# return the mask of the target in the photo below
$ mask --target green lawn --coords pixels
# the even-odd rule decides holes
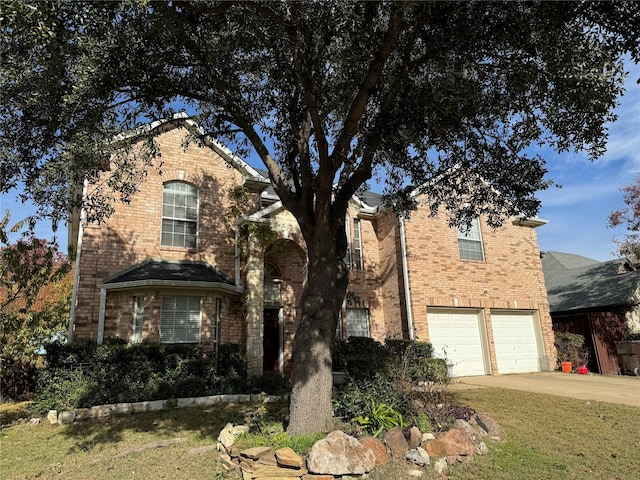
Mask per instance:
[[[84,479],[89,478],[112,479],[206,479],[227,478],[217,459],[215,444],[220,429],[229,421],[239,423],[252,406],[227,406],[221,407],[181,409],[81,422],[68,426],[52,426],[44,421],[36,426],[24,421],[1,430],[0,479]],[[457,479],[629,479],[640,478],[640,409],[630,407],[507,390],[486,388],[455,392],[457,398],[481,412],[488,412],[505,428],[508,441],[502,444],[489,443],[489,454],[475,459],[472,464],[459,465],[447,471],[448,478]],[[394,480],[407,477],[405,465],[393,465],[370,474],[370,480]],[[8,406],[1,406],[0,411],[5,422],[15,418]],[[282,404],[271,407],[282,412]],[[422,478],[439,478],[434,473]]]

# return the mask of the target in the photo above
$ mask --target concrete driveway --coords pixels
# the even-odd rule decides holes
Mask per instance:
[[[511,374],[488,376],[464,377],[453,378],[451,385],[451,390],[470,388],[496,387],[569,397],[584,400],[599,401],[640,407],[640,377],[620,376],[604,376],[596,374],[581,375],[556,372],[540,372],[527,374]]]

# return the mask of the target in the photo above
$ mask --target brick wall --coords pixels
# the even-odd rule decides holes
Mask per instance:
[[[179,126],[158,129],[157,141],[160,147],[161,157],[155,161],[156,166],[149,169],[148,175],[129,204],[115,204],[115,212],[104,224],[90,224],[84,229],[74,336],[78,340],[96,340],[99,303],[99,285],[106,279],[133,265],[150,258],[203,261],[216,266],[230,277],[234,277],[234,225],[225,218],[229,202],[227,196],[229,189],[242,184],[242,176],[235,168],[229,168],[222,158],[209,148],[199,146],[192,142],[185,150],[184,141],[187,130]],[[198,246],[195,250],[161,246],[160,241],[162,210],[162,191],[164,182],[179,180],[191,183],[198,188],[199,204]],[[108,299],[108,307],[105,319],[105,338],[110,334],[126,334],[127,330],[122,325],[129,323],[129,312],[120,311],[130,302],[123,303],[121,308],[114,307],[124,298],[110,292]],[[238,328],[229,324],[232,320],[231,309],[225,306],[225,320],[228,332],[228,339],[238,339]],[[203,335],[211,335],[205,328]]]

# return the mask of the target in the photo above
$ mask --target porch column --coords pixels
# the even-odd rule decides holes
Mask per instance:
[[[264,253],[259,241],[255,240],[250,236],[248,240],[248,256],[246,266],[245,299],[246,303],[246,332],[247,336],[246,347],[247,367],[249,376],[260,376],[263,372],[263,334],[264,326],[263,319],[264,297]]]

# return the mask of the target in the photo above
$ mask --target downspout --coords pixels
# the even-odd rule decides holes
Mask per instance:
[[[407,322],[409,337],[410,340],[414,340],[415,338],[412,314],[412,305],[409,281],[408,267],[406,243],[404,220],[401,216],[399,220],[402,263],[402,269],[404,285],[405,299],[405,306],[407,314]]]
[[[78,230],[77,240],[74,278],[68,331],[67,340],[67,344],[71,344],[73,340],[74,325],[78,291],[79,287],[80,273],[80,267],[83,232],[83,227],[86,217],[86,212],[84,208],[84,202],[86,198],[88,186],[88,181],[86,177],[83,183],[82,204],[80,215]]]
[[[104,333],[105,314],[106,306],[106,300],[107,292],[106,288],[101,288],[100,293],[99,314],[98,321],[97,344],[99,345],[103,343]]]
[[[235,284],[237,288],[241,286],[241,277],[240,266],[241,268],[240,255],[241,255],[239,241],[239,231],[243,223],[245,222],[241,219],[236,222],[235,241],[235,259],[234,257],[235,265]]]

